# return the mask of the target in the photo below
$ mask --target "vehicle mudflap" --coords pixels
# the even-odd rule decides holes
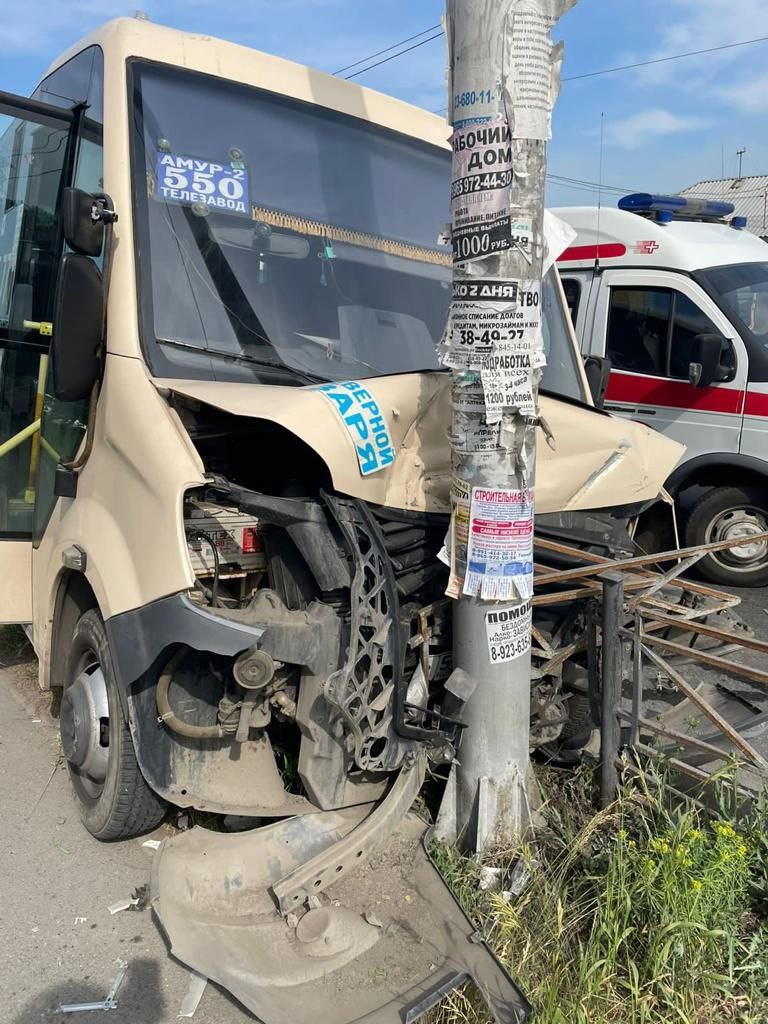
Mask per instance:
[[[153,873],[154,907],[177,959],[227,989],[265,1024],[412,1024],[464,982],[472,980],[499,1024],[519,1024],[528,1018],[530,1005],[458,905],[429,856],[425,842],[428,825],[409,812],[369,856],[304,901],[296,910],[281,915],[273,888],[307,861],[328,855],[360,826],[369,807],[298,816],[248,833],[222,834],[196,828],[165,841],[158,852]]]

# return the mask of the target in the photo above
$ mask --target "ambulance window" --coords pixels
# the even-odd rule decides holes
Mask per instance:
[[[634,288],[612,288],[611,293],[606,354],[611,361],[613,368],[656,376],[667,376],[667,345],[672,305],[672,293],[668,290],[638,287]]]
[[[670,354],[670,377],[688,380],[690,363],[694,361],[693,341],[698,334],[717,334],[721,333],[713,323],[693,301],[677,291],[674,295],[675,300],[674,321]]]
[[[563,278],[562,282],[567,305],[574,325],[576,324],[581,294],[581,283],[578,279],[570,278]]]

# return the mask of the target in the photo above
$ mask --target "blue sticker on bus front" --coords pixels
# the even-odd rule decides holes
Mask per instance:
[[[158,152],[156,162],[156,198],[170,202],[189,205],[202,204],[213,209],[238,214],[249,214],[249,183],[247,170],[243,165],[223,164],[191,157],[186,157],[164,152]]]
[[[333,405],[343,421],[354,443],[361,474],[366,476],[390,466],[394,461],[394,449],[386,421],[377,402],[361,383],[356,381],[347,381],[323,385],[318,388]]]

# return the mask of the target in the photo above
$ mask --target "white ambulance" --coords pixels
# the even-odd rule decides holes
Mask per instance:
[[[768,245],[745,230],[747,220],[735,216],[731,203],[641,194],[624,197],[616,209],[566,208],[553,211],[578,233],[559,261],[560,273],[595,395],[608,411],[643,422],[687,445],[686,457],[667,481],[667,489],[679,500],[686,546],[762,533],[768,529]],[[700,565],[710,580],[737,586],[756,586],[768,583],[768,543],[757,542],[711,554]]]

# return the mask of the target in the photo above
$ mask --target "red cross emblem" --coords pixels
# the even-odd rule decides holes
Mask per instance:
[[[659,243],[654,240],[638,241],[633,247],[633,253],[639,255],[653,255],[660,247]]]

